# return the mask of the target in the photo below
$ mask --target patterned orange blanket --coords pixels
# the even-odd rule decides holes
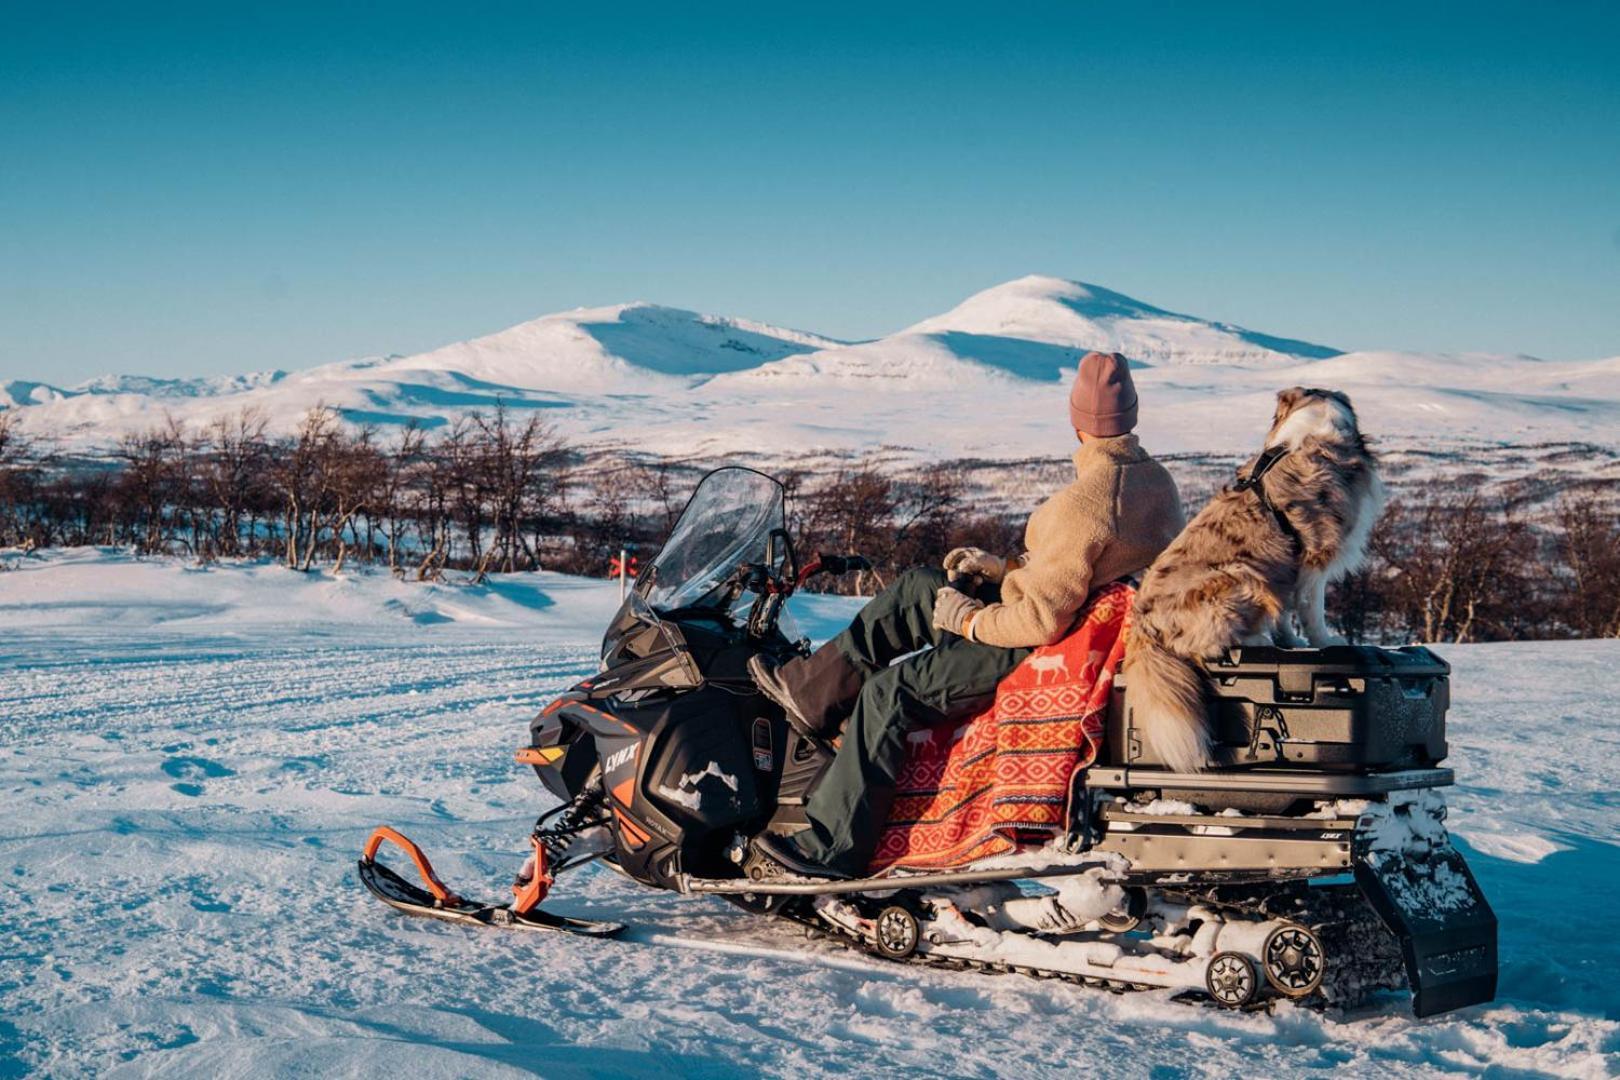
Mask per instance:
[[[1114,671],[1123,655],[1125,632],[1135,593],[1131,586],[1116,582],[1095,593],[1075,630],[1056,645],[1039,648],[999,684],[994,702],[985,711],[958,724],[913,731],[907,759],[899,775],[896,798],[872,863],[873,872],[887,868],[944,869],[1046,842],[1064,829],[1072,773],[1094,762],[1101,739]]]

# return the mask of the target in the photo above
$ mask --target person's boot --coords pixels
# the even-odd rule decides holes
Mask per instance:
[[[837,736],[864,683],[861,671],[834,646],[827,645],[806,658],[796,658],[780,663],[763,653],[749,658],[747,668],[756,685],[767,698],[782,708],[789,725],[805,738],[826,742]]]
[[[792,681],[783,677],[782,669],[785,665],[764,654],[759,654],[748,659],[747,668],[755,684],[766,697],[781,708],[790,727],[807,738],[822,739],[820,726],[811,722],[805,714],[805,708],[795,697]]]

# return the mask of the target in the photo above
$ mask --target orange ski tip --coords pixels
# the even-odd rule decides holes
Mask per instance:
[[[517,763],[541,766],[551,765],[565,755],[567,748],[563,746],[553,746],[549,747],[527,747],[518,749],[514,756]]]
[[[369,863],[373,861],[382,844],[386,841],[400,848],[411,858],[428,889],[441,905],[452,906],[460,904],[462,899],[452,892],[437,878],[429,861],[418,845],[393,828],[381,825],[371,834],[363,851],[363,860]]]

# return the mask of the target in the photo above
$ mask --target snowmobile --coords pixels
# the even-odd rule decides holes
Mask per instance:
[[[470,924],[612,936],[621,925],[567,918],[540,907],[559,875],[596,859],[641,885],[693,895],[714,894],[754,913],[788,919],[887,960],[1067,979],[1117,990],[1170,988],[1176,995],[1241,1009],[1283,999],[1350,1007],[1378,991],[1410,988],[1413,1011],[1420,1017],[1492,1000],[1497,976],[1496,919],[1466,863],[1447,837],[1441,789],[1453,783],[1445,739],[1449,666],[1422,647],[1238,648],[1207,664],[1211,728],[1221,757],[1217,769],[1174,773],[1153,758],[1133,722],[1130,687],[1117,679],[1099,760],[1071,778],[1065,836],[1042,847],[948,871],[888,871],[852,881],[794,877],[752,851],[750,840],[766,830],[787,834],[806,827],[804,805],[835,748],[796,733],[747,675],[747,660],[762,651],[784,658],[807,651],[783,605],[811,577],[865,568],[860,556],[815,555],[801,562],[786,529],[783,486],[763,473],[728,466],[703,479],[659,554],[644,569],[605,633],[600,672],[578,683],[536,716],[516,761],[530,765],[559,804],[539,816],[509,904],[466,901],[441,884],[421,850],[391,828],[376,831],[359,862],[359,878],[379,899],[407,913]],[[419,886],[377,860],[385,841],[406,850],[422,878]]]

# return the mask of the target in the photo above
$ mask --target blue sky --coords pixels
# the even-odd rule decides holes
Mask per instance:
[[[179,375],[307,366],[356,355],[416,351],[572,306],[643,299],[861,338],[894,330],[1000,281],[1035,271],[1100,283],[1162,306],[1345,348],[1479,349],[1571,357],[1620,354],[1620,9],[1612,4],[920,5],[909,6],[631,5],[47,5],[0,2],[0,376],[68,383],[105,371]]]

